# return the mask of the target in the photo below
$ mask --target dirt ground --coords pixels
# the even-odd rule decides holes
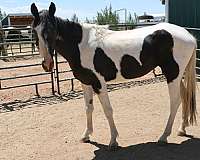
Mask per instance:
[[[102,110],[102,108],[96,95],[94,98],[94,132],[91,138],[91,143],[80,143],[79,140],[85,128],[85,120],[84,101],[82,97],[56,104],[48,105],[33,104],[26,108],[19,110],[0,114],[0,160],[170,160],[200,160],[200,126],[194,126],[190,127],[186,130],[195,137],[176,137],[177,130],[181,120],[180,108],[176,118],[172,134],[169,138],[169,144],[164,146],[157,145],[156,142],[163,130],[169,114],[169,99],[166,82],[133,87],[129,87],[109,92],[110,98],[114,111],[114,117],[119,133],[118,141],[122,148],[116,151],[108,151],[107,146],[110,137],[108,124]],[[200,113],[200,93],[198,90],[197,99],[197,104],[198,110]],[[200,124],[200,119],[198,115],[198,121]]]

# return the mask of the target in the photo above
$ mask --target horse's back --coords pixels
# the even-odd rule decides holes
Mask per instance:
[[[107,42],[111,41],[112,43],[116,41],[120,41],[125,40],[125,41],[130,40],[134,41],[135,40],[142,40],[147,36],[154,33],[156,31],[160,30],[164,30],[168,32],[172,35],[172,37],[183,40],[190,42],[188,41],[195,41],[195,38],[184,28],[173,24],[167,23],[161,23],[154,25],[140,28],[132,29],[134,30],[118,31],[111,31],[111,34],[109,34],[105,36],[105,40],[109,40]]]
[[[196,43],[196,40],[192,34],[187,30],[183,27],[176,25],[168,23],[161,23],[157,25],[159,29],[160,27],[162,30],[162,28],[169,32],[172,36],[173,38],[178,39],[182,41],[184,41],[188,43]]]
[[[116,31],[109,33],[111,34],[106,35],[103,41],[102,49],[106,51],[104,52],[107,54],[115,60],[116,58],[116,62],[125,54],[131,55],[132,56],[137,59],[137,60],[141,65],[141,59],[140,54],[145,44],[145,43],[149,43],[151,45],[153,44],[155,40],[154,39],[159,37],[164,40],[163,41],[164,45],[168,43],[173,43],[173,46],[174,52],[181,52],[179,53],[183,55],[174,55],[177,56],[183,56],[184,58],[183,52],[188,52],[195,47],[196,47],[196,39],[184,28],[173,24],[167,23],[159,23],[159,24],[151,26],[140,28],[135,29],[127,31]],[[157,43],[154,47],[158,48],[161,47],[161,43]]]

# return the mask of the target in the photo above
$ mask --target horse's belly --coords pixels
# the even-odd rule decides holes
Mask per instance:
[[[132,79],[141,77],[147,74],[155,68],[155,66],[151,65],[153,66],[147,66],[149,67],[144,66],[140,66],[140,65],[136,67],[132,67],[128,66],[128,67],[123,69],[123,68],[120,69],[117,74],[115,79],[113,79],[107,82],[112,83],[119,83],[131,80]]]
[[[125,79],[121,74],[117,74],[116,78],[112,80],[107,82],[108,83],[112,84],[115,83],[121,83],[126,82],[131,80],[129,79]]]

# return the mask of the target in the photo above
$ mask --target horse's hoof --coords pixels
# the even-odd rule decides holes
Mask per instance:
[[[89,137],[83,137],[85,138],[81,138],[80,142],[83,143],[89,143],[90,141]]]
[[[119,149],[120,148],[118,144],[118,142],[116,142],[111,144],[110,144],[108,148],[109,151],[115,151]]]
[[[182,131],[178,131],[177,135],[180,136],[186,136],[187,135],[186,132]]]
[[[159,140],[158,140],[157,144],[161,146],[164,146],[168,144],[168,142],[167,141]]]

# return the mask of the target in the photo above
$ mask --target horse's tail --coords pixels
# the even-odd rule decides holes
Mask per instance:
[[[198,47],[195,47],[193,51],[193,53],[185,70],[184,82],[183,80],[181,83],[182,105],[183,109],[182,111],[184,122],[186,126],[190,124],[192,124],[190,125],[196,124],[196,117],[197,113],[196,106],[196,68],[195,70],[196,64],[196,48]]]

